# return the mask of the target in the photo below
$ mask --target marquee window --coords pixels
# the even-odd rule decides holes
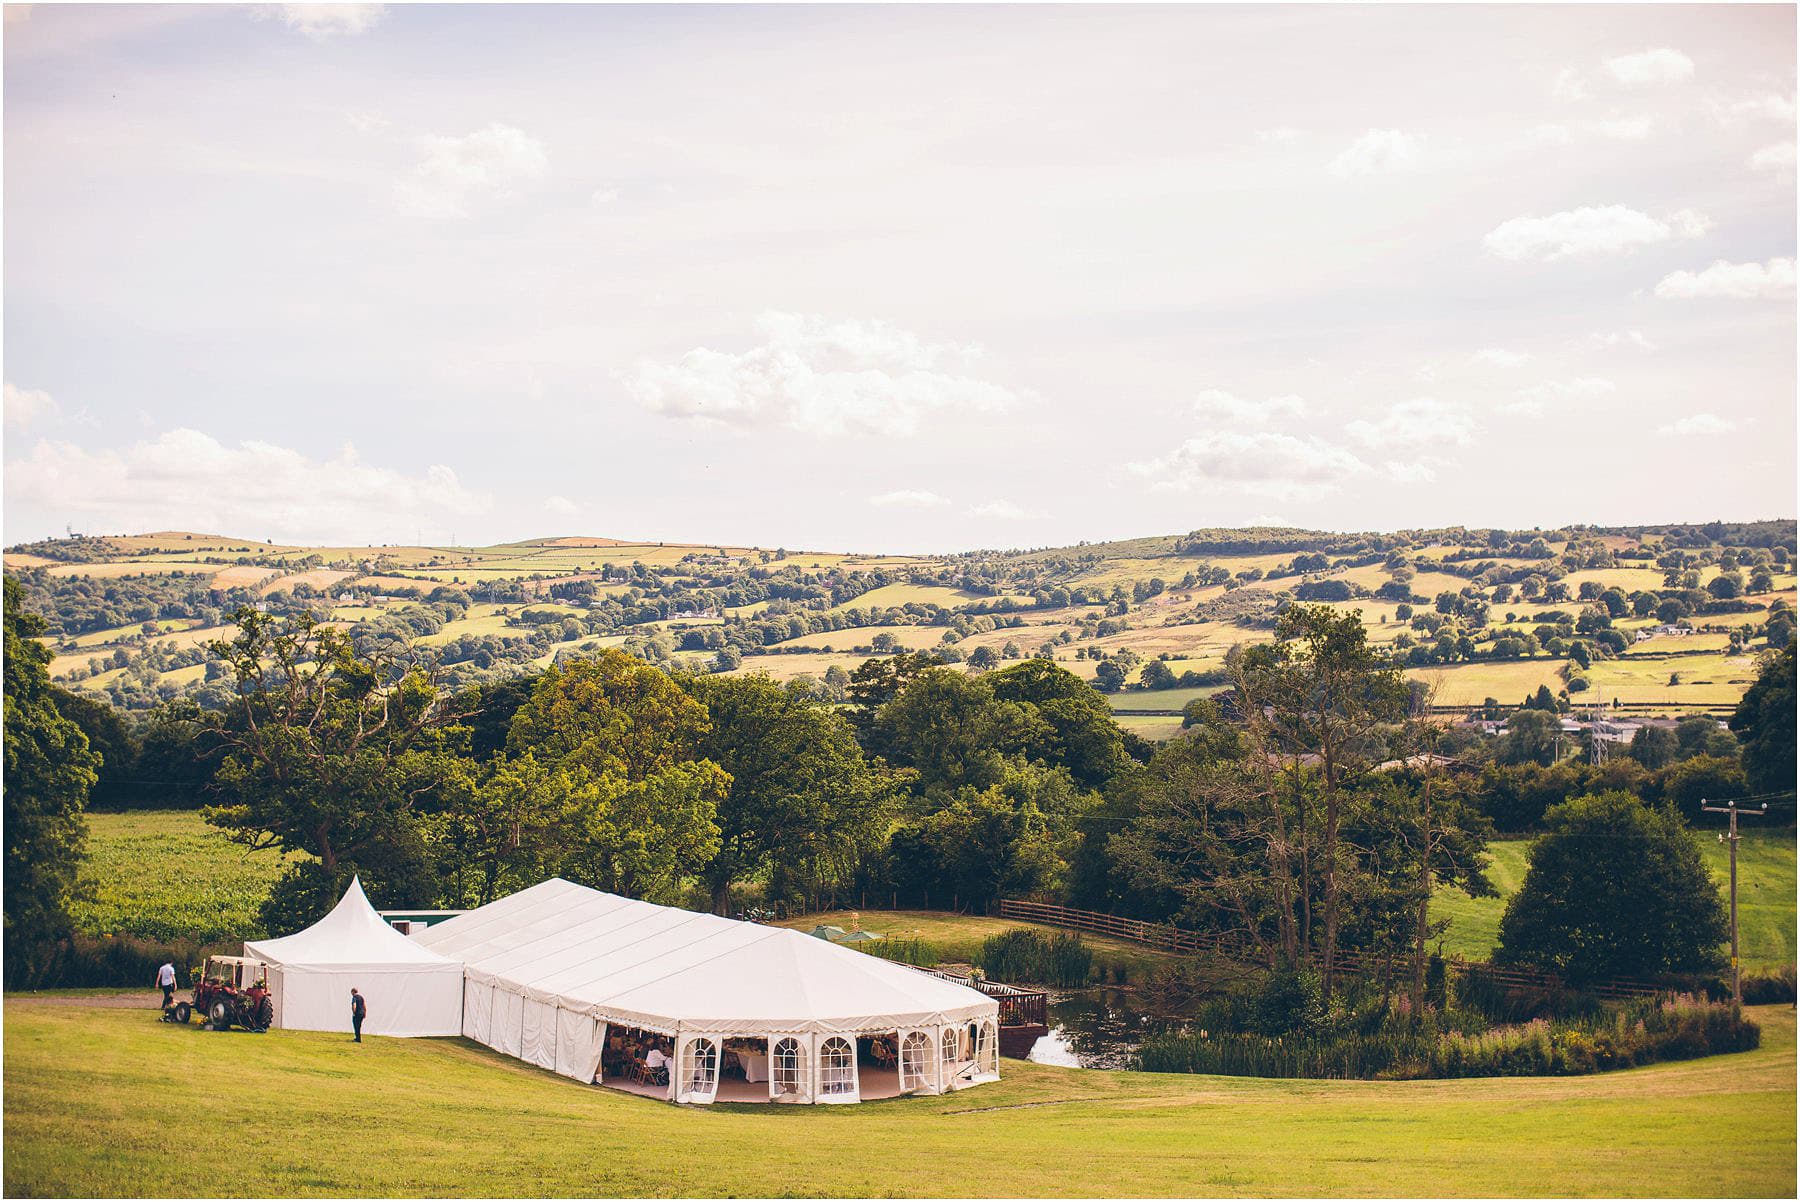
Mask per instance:
[[[772,1078],[775,1095],[798,1095],[804,1092],[803,1085],[804,1056],[799,1041],[791,1037],[784,1037],[774,1044],[772,1059]]]
[[[947,1066],[959,1059],[958,1050],[958,1029],[954,1027],[946,1027],[941,1033],[941,1059],[943,1064]]]
[[[719,1045],[714,1039],[695,1039],[688,1042],[684,1050],[681,1071],[681,1094],[712,1095],[716,1090],[718,1077]]]
[[[977,1072],[981,1074],[998,1074],[997,1034],[994,1022],[986,1020],[980,1023],[976,1043],[975,1058],[977,1065]]]
[[[932,1068],[932,1041],[925,1032],[914,1031],[905,1035],[901,1043],[899,1058],[900,1085],[903,1093],[926,1087]]]
[[[833,1036],[825,1041],[820,1048],[820,1091],[824,1096],[855,1093],[855,1049],[850,1041],[840,1036]]]

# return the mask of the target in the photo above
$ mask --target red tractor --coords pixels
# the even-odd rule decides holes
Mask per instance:
[[[267,965],[261,961],[244,957],[214,956],[208,959],[202,972],[196,974],[193,1002],[176,1002],[168,1016],[173,1022],[186,1023],[195,1011],[202,1015],[204,1029],[223,1031],[235,1026],[254,1032],[266,1031],[273,1021],[273,1005],[267,982]]]

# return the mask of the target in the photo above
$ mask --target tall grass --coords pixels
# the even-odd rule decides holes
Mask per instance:
[[[1093,955],[1077,934],[1059,930],[1048,936],[1035,930],[1020,928],[1002,932],[985,940],[974,962],[991,978],[1006,982],[1029,983],[1065,988],[1079,987],[1088,984],[1093,974]]]
[[[886,939],[849,945],[879,958],[920,967],[932,967],[941,962],[941,957],[932,945],[921,939]]]

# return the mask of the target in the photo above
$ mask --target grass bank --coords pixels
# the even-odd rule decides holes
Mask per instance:
[[[304,1033],[218,1035],[158,1024],[150,1012],[8,998],[5,1010],[5,1192],[12,1196],[287,1196],[987,1196],[1485,1196],[1530,1195],[1793,1196],[1795,1189],[1794,1013],[1787,1007],[1757,1008],[1766,1038],[1758,1051],[1583,1078],[1384,1082],[1282,1081],[1086,1071],[1006,1061],[1002,1082],[942,1098],[905,1099],[838,1108],[717,1107],[701,1112],[573,1084],[461,1040],[348,1040]]]

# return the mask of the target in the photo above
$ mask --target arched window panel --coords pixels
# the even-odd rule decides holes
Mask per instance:
[[[799,1039],[789,1036],[775,1040],[772,1046],[770,1060],[771,1082],[771,1097],[783,1100],[801,1100],[807,1095],[807,1051]]]
[[[848,1038],[833,1035],[822,1042],[819,1051],[819,1096],[823,1099],[853,1099],[857,1091],[855,1046]]]
[[[717,1092],[720,1051],[718,1041],[707,1038],[694,1038],[684,1044],[681,1056],[678,1101],[711,1101]]]
[[[936,1091],[936,1044],[927,1032],[915,1030],[905,1033],[901,1040],[898,1057],[901,1092],[912,1092],[924,1090]]]

